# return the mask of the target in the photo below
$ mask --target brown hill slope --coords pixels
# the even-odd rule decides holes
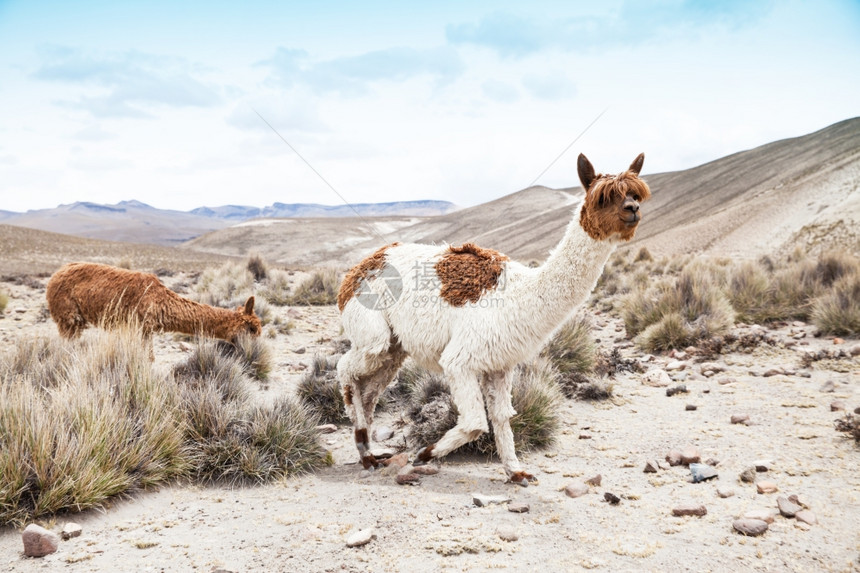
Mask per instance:
[[[645,218],[631,247],[646,246],[657,254],[705,253],[747,258],[792,249],[797,244],[817,252],[835,245],[860,253],[860,118],[850,119],[805,136],[774,142],[683,171],[645,175],[655,195],[644,207]],[[342,219],[333,223],[315,219],[273,220],[216,231],[186,243],[187,248],[240,255],[251,248],[276,262],[309,265],[349,265],[389,241],[409,241],[431,243],[475,241],[502,251],[521,261],[542,260],[560,239],[582,192],[579,187],[559,190],[532,187],[474,207],[432,218]]]
[[[174,270],[197,270],[225,262],[229,258],[222,255],[158,246],[96,240],[8,225],[0,224],[0,275],[35,275],[52,273],[63,264],[74,261],[86,261],[113,264],[128,262],[132,268],[144,270],[163,268]]]

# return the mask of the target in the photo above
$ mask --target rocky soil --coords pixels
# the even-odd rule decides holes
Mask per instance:
[[[0,529],[0,569],[11,571],[412,571],[467,570],[554,571],[592,569],[606,571],[852,571],[860,568],[860,446],[834,428],[834,421],[860,405],[860,355],[860,342],[813,336],[814,327],[797,322],[772,329],[738,325],[731,334],[758,343],[718,355],[702,356],[699,349],[664,357],[644,355],[625,339],[621,321],[598,314],[595,334],[603,351],[619,348],[622,356],[640,366],[614,376],[614,398],[603,402],[564,402],[562,431],[554,448],[521,454],[525,467],[537,473],[540,481],[525,489],[507,483],[497,460],[457,455],[441,462],[437,475],[422,475],[416,485],[397,485],[395,468],[363,473],[347,426],[321,437],[334,456],[335,465],[310,474],[259,487],[202,486],[180,483],[118,501],[103,511],[62,515],[39,523],[58,534],[72,521],[82,526],[81,535],[60,540],[58,551],[41,558],[24,558],[21,529]],[[330,353],[340,330],[336,308],[273,308],[295,326],[290,333],[270,339],[276,368],[260,399],[292,391],[316,353]],[[0,339],[7,348],[21,337],[56,333],[44,307],[44,279],[23,284],[1,283],[11,298],[0,323]],[[165,368],[184,358],[190,343],[166,334],[155,341],[156,365]],[[382,414],[376,423],[394,431],[379,447],[401,449],[407,428],[397,412]]]

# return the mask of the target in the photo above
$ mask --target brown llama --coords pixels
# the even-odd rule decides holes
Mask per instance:
[[[90,325],[109,327],[120,323],[137,322],[146,336],[156,332],[180,332],[188,334],[199,334],[234,342],[239,335],[248,334],[256,338],[261,332],[261,321],[254,313],[254,296],[249,297],[245,304],[234,310],[213,307],[184,298],[165,287],[155,275],[93,263],[71,263],[64,266],[53,275],[48,283],[46,295],[48,307],[61,335],[65,338],[76,338]]]

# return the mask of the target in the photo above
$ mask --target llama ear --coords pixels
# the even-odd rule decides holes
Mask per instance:
[[[583,189],[587,194],[590,187],[595,178],[595,172],[593,166],[584,154],[580,154],[577,161],[578,173]]]
[[[629,170],[638,176],[643,166],[644,160],[644,153],[640,153],[634,160],[630,165]]]
[[[255,301],[255,297],[251,295],[247,300],[244,306],[244,313],[247,315],[253,315],[254,305]]]

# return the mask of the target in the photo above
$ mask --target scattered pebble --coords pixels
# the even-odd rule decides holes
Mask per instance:
[[[620,498],[616,495],[610,492],[605,492],[604,497],[605,501],[606,501],[612,505],[618,505],[620,502]]]
[[[511,498],[503,495],[486,495],[478,493],[473,493],[472,496],[474,505],[478,507],[485,507],[494,504],[503,504],[511,501]]]
[[[794,494],[788,496],[788,499],[792,502],[800,506],[805,509],[809,509],[809,503],[805,496]]]
[[[695,463],[691,463],[689,466],[693,479],[693,483],[697,483],[718,477],[718,474],[715,468],[707,464]]]
[[[82,528],[79,524],[71,522],[67,522],[63,527],[61,534],[62,539],[66,540],[80,536],[82,532]]]
[[[835,384],[832,380],[828,380],[821,386],[820,391],[820,392],[825,393],[831,393],[835,392]]]
[[[660,368],[652,368],[642,376],[642,383],[649,386],[658,387],[665,387],[670,385],[672,381],[667,372]]]
[[[367,544],[376,537],[373,528],[369,528],[367,529],[358,531],[350,536],[347,540],[346,547],[359,547]]]
[[[595,474],[597,475],[593,476],[585,481],[585,483],[591,486],[599,487],[601,485],[602,479],[602,475],[600,474]]]
[[[763,494],[776,493],[778,490],[776,483],[768,481],[760,481],[756,483],[757,490],[759,494]]]
[[[420,476],[415,473],[408,473],[406,474],[398,474],[395,479],[396,483],[399,485],[418,485],[420,482]]]
[[[676,360],[669,363],[665,368],[666,371],[676,371],[683,370],[687,367],[687,363],[680,360]]]
[[[589,486],[582,482],[574,482],[567,485],[564,489],[565,494],[569,497],[573,498],[577,498],[586,494],[589,492]]]
[[[781,496],[777,499],[777,504],[781,515],[788,518],[793,518],[798,512],[802,510],[801,506],[792,502],[787,497]]]
[[[706,464],[714,467],[718,466],[720,462],[716,458],[710,457],[703,462]]]
[[[333,433],[337,431],[337,426],[334,424],[324,424],[322,425],[316,426],[316,430],[322,434],[326,434]]]
[[[681,456],[681,463],[684,465],[688,465],[694,463],[700,463],[701,457],[697,449],[693,446],[688,446],[682,451]]]
[[[697,409],[697,405],[692,404],[688,404],[685,406],[685,410],[688,411],[696,411]]]
[[[435,475],[439,473],[439,469],[437,467],[430,465],[421,465],[423,466],[412,467],[410,473],[420,475]]]
[[[670,466],[674,466],[681,465],[682,452],[676,450],[672,450],[666,455],[665,459],[669,464]]]
[[[498,529],[496,533],[501,540],[508,542],[513,542],[518,540],[518,535],[516,531],[511,528],[506,527]]]
[[[763,460],[757,460],[753,462],[756,472],[763,473],[769,471],[772,464],[771,460],[767,460],[761,459]]]
[[[762,534],[768,530],[768,523],[758,519],[751,519],[744,518],[733,521],[733,528],[740,533],[747,536],[757,536]]]
[[[731,416],[731,424],[747,424],[750,420],[750,416],[747,414],[736,414]]]
[[[580,433],[578,437],[580,439],[591,439],[592,436],[590,434],[584,433]]]
[[[393,436],[394,432],[392,429],[386,426],[380,426],[375,428],[373,432],[373,439],[378,442],[384,441],[389,439]]]
[[[771,377],[785,374],[782,368],[778,367],[773,367],[771,368],[766,370],[763,374],[764,377]]]
[[[742,482],[751,483],[755,482],[757,475],[756,467],[752,466],[745,469],[739,476],[739,478]]]
[[[686,504],[673,508],[672,513],[675,516],[703,516],[707,514],[707,508],[703,505]]]
[[[512,502],[507,505],[508,511],[515,513],[526,513],[530,511],[530,507],[529,504],[521,502]]]
[[[860,344],[857,344],[851,348],[849,352],[851,356],[860,356]]]
[[[774,520],[777,513],[771,509],[755,509],[749,511],[742,516],[746,519],[754,519],[764,521],[768,524],[772,524]]]
[[[839,337],[834,337],[832,342],[833,342],[834,345],[840,345],[845,343],[845,340]]]
[[[713,374],[719,373],[724,371],[725,367],[719,363],[713,362],[704,362],[700,367],[700,373],[704,374],[709,371]]]
[[[657,473],[659,466],[658,462],[654,461],[648,461],[645,465],[643,472],[646,473]]]
[[[736,382],[736,379],[731,377],[724,377],[717,380],[718,384],[723,385],[731,384]]]
[[[305,347],[301,347],[299,348],[294,350],[293,352],[296,354],[303,354],[306,352],[306,348]]]
[[[831,411],[833,412],[846,410],[846,406],[845,402],[840,400],[836,400],[831,403],[830,406]]]
[[[42,557],[57,551],[60,538],[57,534],[38,525],[34,524],[29,524],[22,533],[22,539],[24,547],[24,554],[28,557]]]
[[[813,525],[817,523],[817,519],[815,515],[812,511],[808,510],[799,510],[795,515],[796,520],[802,523]]]
[[[679,393],[688,393],[688,390],[684,384],[683,384],[672,387],[666,390],[666,395],[669,397]]]
[[[735,491],[733,489],[726,487],[718,487],[716,491],[720,498],[726,498],[731,497],[735,495]]]

